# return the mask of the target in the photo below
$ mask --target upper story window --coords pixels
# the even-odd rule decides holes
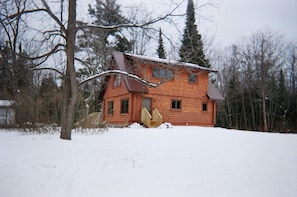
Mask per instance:
[[[152,75],[153,77],[158,78],[165,79],[169,79],[173,78],[173,71],[165,68],[153,68]]]
[[[172,101],[171,105],[172,109],[181,109],[181,101],[179,100],[172,100]]]
[[[120,86],[121,82],[121,75],[114,75],[114,82],[113,86],[116,87]]]
[[[189,76],[189,82],[192,83],[196,83],[197,81],[197,76],[198,78],[197,74],[190,73]]]

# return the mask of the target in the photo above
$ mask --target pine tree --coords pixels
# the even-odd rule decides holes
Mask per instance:
[[[77,49],[88,55],[82,60],[88,64],[84,69],[78,70],[77,76],[82,79],[84,79],[88,76],[96,74],[109,69],[110,65],[111,51],[116,50],[123,52],[130,52],[132,48],[131,42],[124,36],[123,32],[123,28],[92,28],[88,29],[85,29],[82,35],[79,35],[78,39],[79,46]],[[95,0],[93,5],[89,5],[88,14],[95,20],[91,23],[96,26],[98,25],[105,26],[114,26],[122,24],[127,23],[125,17],[121,15],[120,5],[117,4],[117,0]],[[84,85],[80,91],[84,93],[83,95],[84,99],[88,102],[86,106],[91,106],[89,113],[96,110],[94,106],[96,102],[96,96],[94,95],[99,95],[99,92],[93,92],[99,90],[104,92],[105,85],[104,80],[98,79]]]
[[[37,98],[37,103],[38,105],[37,110],[38,116],[39,114],[38,120],[43,122],[44,123],[58,123],[60,119],[62,101],[61,98],[61,92],[58,87],[56,83],[54,76],[50,73],[42,79],[40,84],[38,93]]]
[[[10,95],[13,95],[13,83],[14,79],[13,75],[12,66],[9,62],[11,62],[11,50],[6,46],[2,45],[2,43],[0,43],[0,99],[4,99],[9,98]]]
[[[197,64],[201,66],[209,68],[210,66],[209,62],[205,57],[203,50],[203,43],[201,39],[201,35],[198,33],[197,26],[195,23],[195,13],[193,0],[188,0],[187,14],[186,25],[183,36],[182,45],[179,51],[179,54],[181,58],[181,61],[186,62]]]
[[[125,18],[120,15],[120,7],[116,2],[116,0],[106,0],[104,1],[100,0],[96,0],[96,4],[93,8],[90,4],[89,7],[89,14],[90,16],[95,18],[96,19],[93,23],[96,25],[103,25],[108,26],[121,24]],[[108,37],[111,35],[115,35],[118,31],[119,33],[119,29],[101,29],[94,32],[91,32],[92,34],[98,36],[94,39],[101,39],[99,40],[103,43],[100,44],[106,45],[105,46],[109,44]]]
[[[281,108],[285,108],[286,100],[288,97],[288,95],[285,83],[285,77],[282,69],[281,69],[279,74],[278,85],[277,91],[278,93],[278,104],[279,104]]]
[[[95,65],[95,64],[99,67],[108,67],[109,63],[109,58],[112,50],[119,50],[125,52],[131,51],[131,44],[129,40],[125,37],[123,37],[122,28],[114,28],[106,29],[102,28],[100,29],[89,29],[85,30],[83,34],[79,36],[79,45],[78,49],[85,51],[85,50],[89,51],[89,56],[85,61]],[[94,19],[93,23],[94,25],[111,26],[126,23],[125,17],[121,15],[120,6],[115,0],[95,0],[95,5],[89,5],[88,11],[90,16]]]
[[[159,32],[159,39],[158,41],[159,45],[157,51],[157,55],[158,53],[159,58],[166,59],[166,50],[165,52],[162,36],[162,32],[160,27]]]

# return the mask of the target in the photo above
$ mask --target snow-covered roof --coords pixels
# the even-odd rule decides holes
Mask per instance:
[[[210,82],[208,84],[208,90],[207,94],[210,99],[212,100],[219,101],[223,101],[224,99],[224,98],[217,88]]]
[[[126,56],[130,56],[130,57],[139,59],[149,61],[165,64],[174,66],[178,66],[192,68],[206,71],[211,72],[217,72],[217,70],[212,69],[200,66],[196,64],[182,62],[174,60],[167,59],[163,59],[154,57],[150,57],[141,55],[136,55],[128,53],[125,53]]]
[[[7,107],[11,106],[14,102],[15,101],[9,100],[0,100],[0,107]]]
[[[144,93],[148,93],[148,88],[144,85],[137,81],[132,79],[133,78],[126,78],[125,76],[124,80],[127,88],[128,88],[129,92],[135,92]],[[115,51],[114,50],[113,55],[114,59],[116,63],[120,70],[125,71],[127,71],[128,65],[127,67],[127,62],[125,58],[124,53]]]

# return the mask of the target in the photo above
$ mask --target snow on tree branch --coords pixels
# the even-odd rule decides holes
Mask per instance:
[[[153,83],[145,80],[136,75],[128,73],[129,72],[118,70],[108,70],[100,73],[87,78],[79,83],[78,86],[79,86],[89,81],[93,80],[97,78],[106,76],[110,75],[117,74],[121,75],[126,76],[135,80],[149,87],[155,88],[159,87],[159,86],[167,81],[168,80],[163,80],[158,83]]]
[[[173,16],[181,16],[173,13],[180,7],[181,3],[180,2],[177,6],[162,16],[157,17],[153,19],[143,23],[131,22],[127,22],[122,24],[116,25],[94,25],[82,22],[83,21],[77,21],[77,29],[87,29],[85,28],[92,29],[109,29],[128,28],[142,28],[158,22],[161,21],[168,19]]]

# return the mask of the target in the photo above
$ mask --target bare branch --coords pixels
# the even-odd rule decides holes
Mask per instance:
[[[76,60],[74,61],[77,61],[86,66],[90,65],[88,64],[90,63],[79,58],[75,58],[77,57],[73,58]]]
[[[65,49],[59,49],[59,47],[64,47],[64,45],[62,44],[57,44],[55,47],[48,52],[39,56],[31,57],[26,57],[26,58],[31,60],[35,60],[43,58],[47,58],[51,55],[60,51],[62,51]]]
[[[16,18],[24,14],[39,12],[40,11],[47,12],[47,10],[43,8],[39,8],[37,9],[27,10],[23,10],[14,14],[8,15],[10,16],[6,16],[2,14],[0,15],[5,17],[4,18],[0,20],[2,21],[0,22],[4,21],[8,21]]]
[[[51,70],[56,72],[60,74],[60,75],[64,77],[66,75],[64,73],[55,68],[48,67],[44,67],[42,68],[32,68],[31,71],[47,70]]]
[[[145,80],[136,75],[128,73],[129,72],[118,70],[107,70],[109,71],[104,71],[98,74],[92,76],[80,82],[78,85],[79,86],[85,83],[93,80],[97,78],[106,76],[110,75],[117,74],[121,75],[126,76],[135,80],[149,87],[155,88],[159,87],[159,86],[167,81],[167,80],[160,81],[159,83],[153,83]]]
[[[63,32],[59,30],[51,30],[49,31],[43,32],[43,34],[49,34],[50,38],[52,36],[60,36],[64,38],[66,41],[66,36],[62,34]]]
[[[45,9],[46,11],[50,16],[60,27],[61,31],[63,31],[66,35],[67,30],[66,32],[66,29],[58,17],[55,16],[52,12],[45,0],[41,0],[46,9]]]
[[[80,21],[77,21],[78,26],[77,28],[81,30],[84,29],[88,28],[91,29],[110,29],[127,28],[141,28],[156,23],[160,21],[165,20],[169,17],[174,16],[178,16],[173,14],[175,11],[180,5],[177,6],[169,12],[162,16],[158,17],[155,18],[149,21],[143,23],[139,23],[129,22],[117,25],[107,25],[109,26],[101,25],[92,25],[84,23]]]

